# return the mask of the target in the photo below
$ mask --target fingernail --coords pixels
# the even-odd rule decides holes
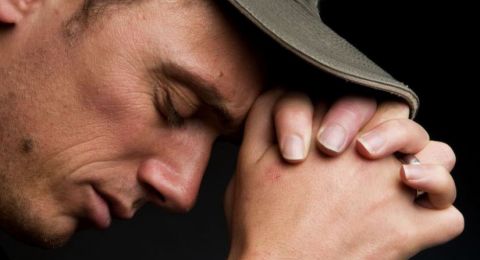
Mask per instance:
[[[403,165],[403,170],[405,174],[406,179],[409,180],[418,180],[424,177],[425,175],[425,173],[422,167],[418,165]]]
[[[284,142],[283,149],[283,155],[285,159],[292,160],[300,160],[304,159],[305,155],[305,144],[303,140],[300,136],[296,135],[291,135],[286,137]]]
[[[323,129],[325,130],[321,131],[317,138],[318,142],[326,148],[332,151],[336,152],[340,152],[342,149],[345,143],[346,139],[346,132],[345,128],[337,124],[333,124]]]
[[[371,154],[376,153],[383,147],[386,142],[386,141],[383,135],[374,131],[366,134],[360,137],[358,141],[362,144],[365,149]]]

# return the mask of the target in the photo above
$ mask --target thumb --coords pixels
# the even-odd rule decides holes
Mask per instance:
[[[239,158],[245,162],[256,162],[275,141],[275,136],[273,118],[273,113],[276,102],[284,91],[278,90],[273,90],[261,95],[256,101],[249,112],[245,126],[243,141],[240,150],[240,156]]]

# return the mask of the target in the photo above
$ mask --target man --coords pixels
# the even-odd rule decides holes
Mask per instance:
[[[0,0],[0,21],[3,25],[0,34],[0,96],[2,100],[0,138],[0,227],[19,238],[49,247],[61,246],[81,226],[109,227],[111,216],[129,218],[148,201],[166,209],[183,212],[188,211],[193,205],[213,141],[219,136],[232,134],[238,129],[258,96],[268,82],[258,53],[214,1],[48,1]],[[430,177],[420,182],[411,179],[405,169],[403,182],[414,188],[428,191],[430,196],[424,202],[424,212],[412,212],[415,205],[411,192],[399,186],[399,165],[392,162],[391,154],[395,152],[432,154],[440,146],[448,154],[440,159],[426,156],[420,159],[433,164],[453,168],[453,156],[444,145],[428,142],[428,137],[421,127],[410,121],[400,119],[408,116],[404,107],[398,110],[398,105],[387,104],[381,106],[370,132],[366,132],[359,146],[363,155],[372,159],[386,158],[356,169],[391,173],[386,185],[379,185],[382,191],[394,190],[399,200],[389,200],[416,219],[425,216],[426,222],[401,225],[402,229],[412,232],[427,229],[441,236],[424,233],[407,248],[392,248],[400,236],[394,233],[387,245],[400,256],[413,254],[422,248],[451,239],[463,229],[461,216],[451,205],[455,196],[453,181],[442,167],[413,167],[413,172]],[[280,149],[285,159],[292,162],[307,161],[294,169],[307,173],[322,164],[322,159],[309,155],[313,133],[319,132],[320,147],[332,154],[348,151],[337,159],[344,166],[366,161],[354,156],[350,145],[357,133],[373,116],[377,105],[371,99],[349,98],[339,101],[326,116],[321,129],[318,120],[324,113],[317,109],[315,118],[313,107],[303,95],[281,95],[275,92],[266,94],[255,103],[262,109],[254,109],[246,127],[244,151],[239,159],[239,176],[255,176],[251,161],[261,161],[257,151],[266,150],[263,141],[271,141],[269,117],[274,117]],[[255,221],[259,214],[250,217],[250,192],[255,195],[258,186],[244,184],[242,177],[231,186],[237,196],[230,195],[227,213],[234,212],[231,226],[233,234],[232,257],[253,254],[246,245],[268,233],[250,236],[251,221]],[[363,227],[364,232],[375,227],[374,223],[349,221],[337,224],[352,228]],[[282,253],[279,247],[281,235],[278,244],[254,243],[269,252]],[[269,165],[277,169],[271,177],[275,179],[282,175],[283,162],[278,159]],[[336,130],[325,136],[325,130],[340,125],[346,132],[339,137]],[[378,218],[401,214],[389,208],[379,212]],[[309,216],[320,209],[306,207],[297,219]],[[305,190],[289,188],[300,203]],[[306,253],[320,253],[315,242],[311,247],[301,249]],[[371,244],[384,238],[384,233],[372,234]],[[431,224],[433,218],[437,224],[449,224],[452,228],[441,232],[441,226]],[[344,207],[345,203],[334,202],[324,209]],[[391,223],[381,231],[398,230],[397,224]],[[335,174],[335,167],[325,168],[320,172]],[[334,255],[333,245],[320,251]],[[265,207],[279,203],[272,200],[260,203]],[[310,222],[316,229],[328,224]],[[333,239],[330,243],[340,246],[344,243]],[[297,122],[287,120],[296,113]],[[347,201],[356,197],[339,196]],[[331,216],[335,212],[327,210],[323,213]],[[274,221],[267,224],[276,231]],[[310,178],[298,178],[305,184]],[[257,118],[259,113],[267,118]],[[249,145],[256,142],[260,147]]]

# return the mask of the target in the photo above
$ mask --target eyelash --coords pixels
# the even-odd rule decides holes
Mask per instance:
[[[185,122],[185,120],[179,113],[176,109],[173,103],[169,92],[165,90],[165,95],[163,95],[162,101],[162,105],[159,101],[159,96],[158,91],[155,91],[154,102],[155,107],[158,113],[160,114],[166,119],[167,123],[170,127],[179,128],[183,126]]]
[[[167,90],[163,102],[166,110],[166,114],[165,116],[167,120],[168,125],[174,127],[178,128],[183,126],[185,122],[185,118],[182,117],[175,108],[174,104],[173,103],[169,92]]]

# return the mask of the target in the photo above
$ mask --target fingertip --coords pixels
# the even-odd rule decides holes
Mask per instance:
[[[411,164],[407,165],[403,164],[401,168],[400,176],[402,181],[411,188],[428,192],[437,191],[435,190],[440,189],[438,183],[434,183],[435,179],[432,179],[430,174],[429,174],[428,170],[424,169],[424,165],[413,165]],[[432,189],[433,185],[436,189]]]
[[[356,146],[357,152],[365,158],[370,160],[377,159],[378,156],[374,153],[376,152],[372,152],[372,148],[368,146],[368,145],[362,138],[358,138],[356,144]]]
[[[319,149],[326,154],[330,156],[336,156],[342,153],[345,149],[345,148],[349,141],[348,136],[347,130],[341,125],[335,123],[328,126],[323,127],[319,130],[316,138],[316,142]]]
[[[299,159],[291,159],[284,157],[282,158],[287,162],[291,164],[298,164],[303,162],[304,160],[305,162],[305,158]]]
[[[294,92],[287,92],[275,103],[274,114],[274,125],[281,154],[286,162],[297,163],[304,161],[308,154],[311,140],[312,130],[312,122],[314,109],[310,99],[306,94]]]
[[[345,151],[359,131],[373,116],[376,110],[377,106],[376,100],[372,98],[359,96],[347,96],[341,98],[333,104],[322,123],[322,126],[316,136],[316,144],[320,151],[329,156],[337,156]]]
[[[408,183],[408,181],[407,177],[405,173],[405,168],[403,166],[405,165],[402,165],[400,173],[401,180],[405,183]]]
[[[305,160],[308,149],[309,142],[305,142],[305,139],[301,136],[297,134],[291,134],[293,135],[286,136],[282,142],[280,146],[281,153],[283,158],[288,162],[293,163],[299,163]]]
[[[319,150],[321,152],[326,155],[331,157],[335,157],[341,154],[344,151],[336,151],[332,150],[327,147],[323,146],[320,142],[317,141],[316,143]]]

